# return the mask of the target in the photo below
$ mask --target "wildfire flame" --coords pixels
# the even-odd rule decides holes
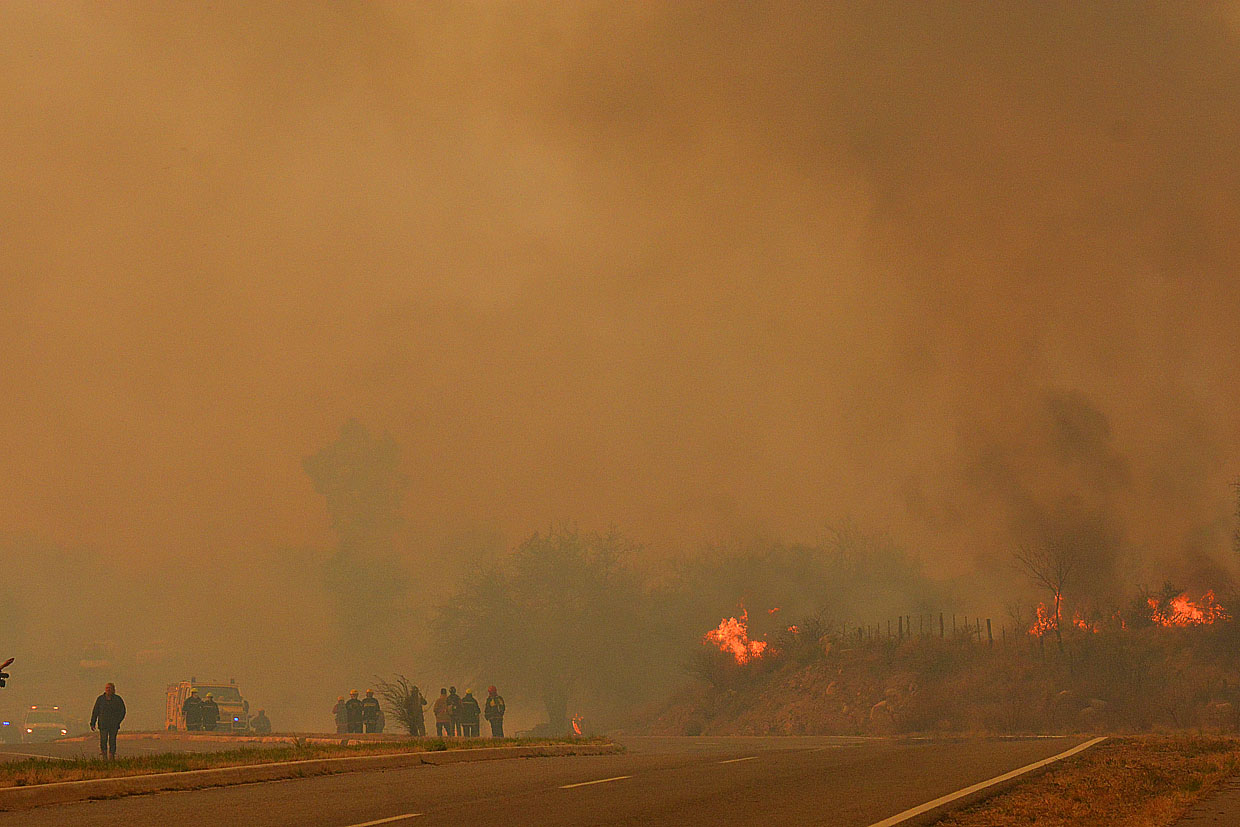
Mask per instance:
[[[1047,609],[1045,603],[1040,603],[1036,608],[1036,618],[1029,630],[1029,634],[1036,637],[1041,637],[1047,633],[1053,631],[1058,628],[1058,621],[1057,614]]]
[[[1048,609],[1044,603],[1040,603],[1036,609],[1036,618],[1029,630],[1029,634],[1039,638],[1046,634],[1059,628],[1059,613],[1052,609]],[[1074,612],[1071,621],[1071,627],[1082,631],[1096,634],[1100,632],[1100,622],[1087,620],[1078,612]]]
[[[572,729],[577,736],[583,736],[583,731],[582,726],[584,719],[582,715],[574,714],[571,719]]]
[[[742,665],[762,656],[768,645],[766,641],[750,639],[748,633],[748,611],[743,609],[740,618],[732,617],[723,619],[717,628],[707,632],[704,636],[704,641],[712,643],[722,651],[730,653],[738,664]]]
[[[1155,624],[1170,627],[1184,627],[1196,625],[1208,625],[1220,621],[1230,620],[1230,616],[1226,609],[1217,603],[1213,590],[1205,592],[1200,601],[1195,602],[1189,599],[1186,592],[1170,599],[1164,606],[1157,598],[1149,598],[1148,602],[1151,612],[1151,619]]]
[[[1096,621],[1091,622],[1086,620],[1078,613],[1074,613],[1072,620],[1073,626],[1083,631],[1096,634],[1100,632],[1100,623]]]

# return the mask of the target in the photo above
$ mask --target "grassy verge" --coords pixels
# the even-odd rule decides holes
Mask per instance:
[[[122,758],[112,761],[89,759],[62,761],[35,759],[0,764],[0,788],[59,782],[240,766],[315,759],[399,753],[462,750],[501,746],[538,746],[556,744],[610,744],[606,738],[518,738],[454,740],[450,742],[430,738],[407,741],[388,741],[346,746],[336,745],[310,745],[268,748],[241,748],[217,752],[177,752]]]
[[[1058,827],[1062,825],[1108,825],[1112,827],[1164,827],[1176,821],[1192,804],[1226,778],[1240,771],[1240,739],[1219,737],[1153,736],[1114,738],[1054,766],[1045,773],[938,822],[938,827],[1012,827],[1019,824]]]

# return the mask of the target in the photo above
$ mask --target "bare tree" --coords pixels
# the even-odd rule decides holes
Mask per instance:
[[[425,734],[422,708],[426,702],[418,687],[410,682],[404,675],[397,675],[391,682],[378,677],[375,682],[380,696],[384,701],[388,713],[411,735]]]
[[[1058,647],[1062,650],[1063,595],[1072,575],[1074,560],[1071,550],[1067,544],[1057,541],[1046,541],[1037,545],[1022,545],[1013,555],[1019,569],[1035,584],[1049,591],[1053,599],[1054,626]]]

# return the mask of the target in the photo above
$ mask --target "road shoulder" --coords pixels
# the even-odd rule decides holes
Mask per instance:
[[[264,782],[349,772],[368,771],[516,758],[611,754],[624,751],[619,745],[590,743],[492,747],[451,750],[405,752],[298,760],[175,772],[145,774],[0,788],[0,810],[14,810],[94,799],[111,798],[157,792]]]

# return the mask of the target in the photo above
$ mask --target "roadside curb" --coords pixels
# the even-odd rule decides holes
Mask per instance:
[[[95,799],[119,797],[165,791],[185,790],[290,779],[340,773],[405,768],[424,765],[437,766],[456,763],[518,758],[617,754],[624,748],[616,744],[554,744],[539,746],[495,747],[327,758],[86,780],[15,787],[0,788],[0,811],[16,810]]]

